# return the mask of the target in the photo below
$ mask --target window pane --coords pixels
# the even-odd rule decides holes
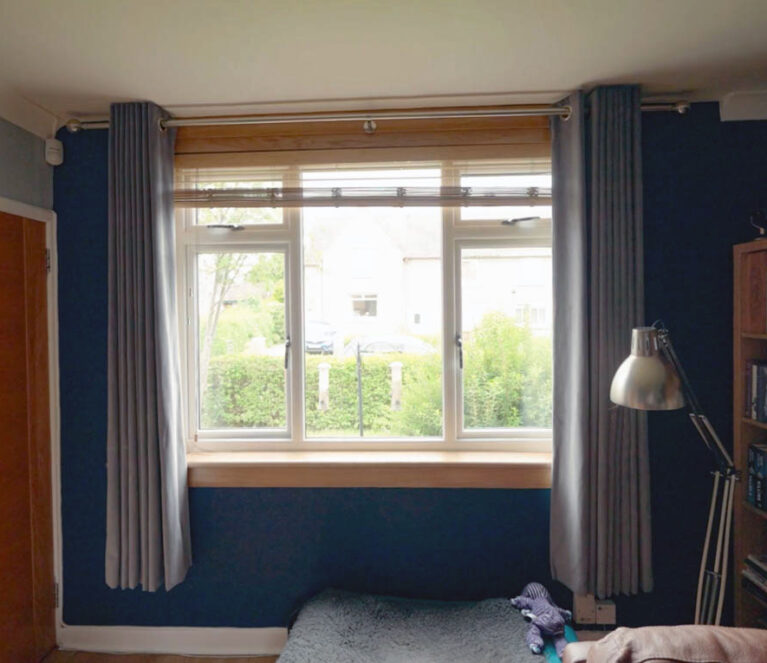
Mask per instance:
[[[285,429],[287,425],[286,373],[284,369],[286,309],[285,302],[285,255],[280,252],[245,253],[203,253],[198,255],[197,266],[199,337],[198,373],[200,399],[199,426],[203,429],[239,428]]]
[[[552,182],[550,174],[495,174],[493,175],[463,175],[460,179],[460,186],[467,187],[487,188],[491,187],[516,188],[525,188],[536,187],[550,189]],[[530,207],[512,206],[465,207],[461,208],[461,221],[508,220],[529,217],[551,218],[552,207],[539,205]]]
[[[307,437],[413,437],[442,435],[442,391],[441,210],[437,208],[306,208],[302,210],[304,258],[306,427]],[[396,170],[338,172],[334,181],[328,172],[306,173],[305,181],[322,180],[334,187],[350,181],[383,181],[398,187],[419,180],[439,183],[439,170]]]
[[[463,342],[463,367],[462,376],[464,429],[510,429],[524,427],[550,428],[552,421],[552,277],[551,251],[547,248],[464,248],[461,253],[461,326]]]

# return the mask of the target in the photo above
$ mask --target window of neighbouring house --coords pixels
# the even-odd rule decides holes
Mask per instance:
[[[378,300],[377,295],[371,294],[365,295],[351,295],[352,310],[354,315],[362,317],[373,317],[377,316],[377,304]]]
[[[550,439],[551,417],[552,279],[551,275],[550,172],[547,159],[292,166],[279,169],[225,168],[177,169],[177,228],[181,306],[186,321],[184,339],[188,423],[199,449],[315,447],[331,441],[356,446],[417,445],[479,448],[484,444],[525,444]]]

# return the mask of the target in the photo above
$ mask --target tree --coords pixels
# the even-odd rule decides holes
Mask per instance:
[[[239,276],[247,258],[247,254],[233,254],[222,253],[214,255],[213,276],[213,285],[204,325],[199,328],[201,333],[199,361],[200,381],[200,401],[202,401],[207,385],[208,367],[219,318],[228,290]],[[197,225],[242,225],[246,220],[248,208],[220,208],[215,207],[198,209]],[[229,188],[233,183],[217,183],[206,188]]]
[[[247,260],[247,254],[219,253],[213,256],[214,261],[212,268],[213,283],[204,326],[200,330],[202,336],[200,346],[199,362],[200,380],[200,401],[203,397],[207,386],[207,379],[208,367],[219,318],[228,291],[234,282],[239,276]]]

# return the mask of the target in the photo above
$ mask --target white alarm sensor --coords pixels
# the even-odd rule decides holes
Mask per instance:
[[[45,140],[45,161],[52,166],[60,166],[63,162],[63,146],[62,142],[54,138],[49,138]]]

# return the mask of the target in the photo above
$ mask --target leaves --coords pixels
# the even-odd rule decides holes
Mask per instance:
[[[464,412],[466,428],[550,427],[552,420],[552,355],[550,338],[535,336],[526,325],[520,326],[504,314],[492,313],[486,316],[466,341],[464,349]],[[440,436],[442,432],[442,357],[436,355],[376,355],[363,357],[362,380],[365,436]],[[239,354],[211,357],[202,417],[203,428],[237,428],[284,427],[286,423],[285,376],[282,357]],[[307,433],[312,436],[358,436],[356,357],[306,356],[305,405]],[[402,361],[402,410],[391,410],[391,361]],[[318,408],[318,366],[324,362],[329,363],[329,407],[325,412]],[[223,314],[220,325],[228,324]]]

